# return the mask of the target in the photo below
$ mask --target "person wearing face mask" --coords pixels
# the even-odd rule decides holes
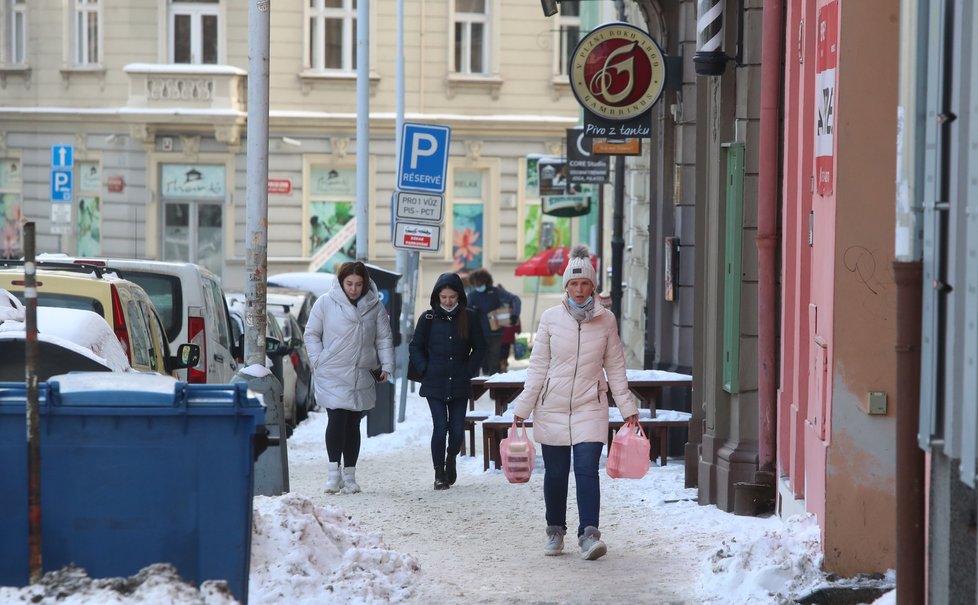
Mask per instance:
[[[472,287],[468,295],[468,306],[477,312],[487,343],[487,353],[482,363],[482,371],[486,376],[498,373],[502,370],[503,360],[508,358],[509,346],[506,347],[506,358],[502,353],[502,343],[504,326],[496,325],[494,330],[489,318],[490,313],[508,304],[510,323],[517,324],[521,305],[518,297],[504,289],[501,285],[494,285],[491,273],[486,268],[478,268],[470,275],[469,280]]]
[[[486,347],[481,324],[476,313],[466,307],[467,299],[461,278],[453,273],[444,273],[437,279],[430,298],[431,309],[423,313],[419,319],[409,347],[411,364],[422,376],[419,394],[427,399],[432,417],[433,428],[430,446],[435,475],[434,490],[445,490],[457,480],[456,460],[464,437],[464,423],[468,402],[472,394],[471,378],[478,375]]]
[[[366,267],[361,261],[343,263],[336,276],[337,281],[330,290],[318,298],[312,309],[303,335],[303,339],[313,368],[317,403],[326,409],[328,417],[325,439],[328,459],[328,475],[325,489],[326,493],[359,493],[361,489],[355,476],[361,441],[360,426],[363,413],[373,408],[376,402],[376,383],[386,381],[394,369],[394,351],[390,319]],[[371,373],[380,367],[376,377]]]
[[[609,433],[609,388],[624,420],[637,419],[638,410],[628,387],[624,355],[615,316],[595,301],[596,273],[586,246],[579,244],[573,247],[562,279],[566,295],[560,304],[543,311],[535,338],[523,391],[513,402],[513,413],[518,423],[533,415],[533,439],[540,444],[545,467],[543,486],[547,525],[544,555],[561,555],[567,526],[566,515],[569,473],[573,459],[579,520],[577,533],[581,559],[593,560],[605,555],[607,548],[598,529],[600,501],[599,460]]]

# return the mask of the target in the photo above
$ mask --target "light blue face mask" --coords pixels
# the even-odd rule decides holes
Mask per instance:
[[[485,285],[481,285],[474,288],[476,292],[483,292],[486,290],[486,286]]]
[[[583,303],[579,304],[572,298],[570,300],[575,306],[579,308],[583,308],[585,307],[593,301],[593,295],[588,297]]]

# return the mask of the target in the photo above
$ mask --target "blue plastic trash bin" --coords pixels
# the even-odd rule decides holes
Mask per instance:
[[[97,379],[78,374],[55,377],[40,386],[41,520],[43,571],[52,571],[74,562],[94,578],[130,576],[154,562],[170,562],[186,581],[197,584],[210,579],[226,579],[235,598],[247,604],[253,501],[253,436],[265,417],[259,401],[247,398],[245,385],[191,385],[158,375],[112,375],[110,385],[103,372]],[[28,583],[26,392],[24,383],[0,383],[0,517],[0,585],[24,586]],[[88,379],[96,388],[84,388]]]

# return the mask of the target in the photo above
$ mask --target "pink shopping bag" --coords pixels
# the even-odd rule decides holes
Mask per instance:
[[[617,431],[609,449],[606,470],[609,477],[614,478],[627,478],[638,479],[643,478],[650,468],[650,442],[639,423],[635,421],[629,421]]]
[[[500,456],[502,463],[504,475],[510,483],[524,483],[528,481],[531,475],[535,460],[535,444],[528,437],[525,426],[521,423],[519,429],[515,420],[508,432],[508,436],[500,441]]]

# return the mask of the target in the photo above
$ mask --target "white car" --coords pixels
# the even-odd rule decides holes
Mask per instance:
[[[330,290],[337,281],[335,275],[331,273],[319,272],[288,272],[269,276],[266,284],[270,287],[275,286],[309,291],[317,298]]]
[[[73,371],[125,372],[132,371],[127,356],[114,331],[102,316],[92,311],[66,308],[37,307],[38,352],[35,373],[41,382],[52,376]],[[23,317],[17,318],[12,315],[7,319],[0,320],[0,381],[21,382],[25,381],[25,356],[26,322]]]
[[[238,367],[231,332],[230,317],[219,278],[207,269],[192,263],[159,261],[138,259],[94,258],[77,259],[58,254],[38,256],[38,268],[42,267],[45,260],[60,262],[80,262],[103,265],[113,270],[121,277],[136,283],[148,293],[162,321],[172,350],[176,350],[180,343],[197,344],[200,348],[200,357],[196,366],[178,371],[178,379],[191,383],[205,383],[228,384],[235,377]]]

